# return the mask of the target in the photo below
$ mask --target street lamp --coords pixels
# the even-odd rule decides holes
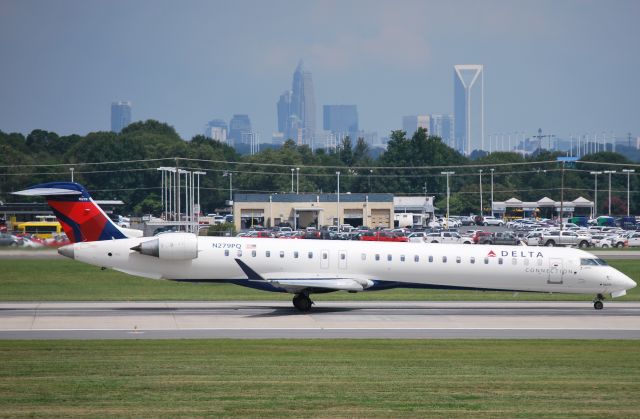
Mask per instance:
[[[446,188],[447,208],[445,222],[445,228],[448,229],[449,211],[450,192],[449,183],[449,176],[455,174],[455,172],[451,171],[445,171],[441,172],[441,174],[446,176]]]
[[[491,214],[492,216],[494,215],[493,208],[494,198],[493,191],[494,193],[494,188],[493,177],[495,169],[493,168],[490,169],[491,173]]]
[[[609,198],[608,196],[609,202],[608,214],[610,217],[611,213],[611,175],[614,173],[616,173],[616,171],[607,170],[602,173],[604,173],[609,175]]]
[[[296,167],[296,194],[299,194],[299,174],[300,168],[298,167]]]
[[[592,171],[589,173],[594,175],[595,184],[594,182],[594,207],[592,216],[595,220],[597,213],[597,176],[603,172],[601,171]]]
[[[197,182],[196,188],[197,192],[197,205],[195,209],[198,225],[199,223],[199,217],[201,212],[200,201],[200,176],[202,176],[206,175],[206,172],[200,171],[194,171],[192,174],[196,176]]]
[[[294,168],[291,168],[291,193],[295,192],[294,191]]]
[[[627,174],[627,216],[631,215],[630,214],[630,174],[635,172],[635,170],[633,169],[622,169],[622,173],[623,172]]]
[[[74,180],[74,168],[72,167],[73,168],[69,168],[71,176],[71,181],[73,184]]]
[[[338,231],[340,230],[340,171],[336,171],[335,173],[337,176],[337,216],[336,214]]]
[[[230,193],[228,206],[229,205],[233,205],[232,180],[233,172],[231,171],[224,171],[223,173],[223,177],[227,177],[228,175],[230,183],[229,184],[229,189]]]
[[[371,193],[371,178],[373,171],[371,168],[369,171],[369,176],[368,180],[369,186],[369,193]]]
[[[482,174],[483,170],[481,169],[479,169],[479,184],[480,202],[480,214],[482,217],[483,213],[483,206],[482,187]]]

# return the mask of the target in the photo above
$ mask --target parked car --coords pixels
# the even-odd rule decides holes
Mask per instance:
[[[14,247],[21,246],[23,242],[22,238],[20,238],[11,234],[7,233],[0,233],[0,246],[9,246]]]
[[[551,230],[544,233],[541,238],[542,245],[551,247],[556,246],[577,246],[581,248],[589,247],[591,240],[591,236],[586,234],[570,231]]]
[[[444,231],[437,233],[429,233],[425,238],[425,242],[430,243],[465,244],[472,244],[473,242],[470,237],[464,237],[460,236],[457,232],[452,232]]]
[[[477,230],[471,237],[473,243],[478,244],[493,244],[493,235],[492,233],[479,230]]]
[[[500,245],[518,245],[519,241],[515,234],[511,232],[507,231],[505,232],[498,232],[493,234],[493,244]]]
[[[370,231],[363,233],[360,237],[360,241],[374,241],[397,242],[407,242],[409,238],[402,236],[398,236],[394,234],[383,231]]]
[[[541,242],[542,236],[542,232],[530,232],[524,239],[523,241],[529,246],[537,246],[542,244]]]
[[[484,216],[482,220],[482,225],[487,226],[502,226],[505,224],[503,220],[495,217],[496,216]]]
[[[627,240],[629,248],[630,247],[640,247],[640,232],[635,232],[627,235]]]

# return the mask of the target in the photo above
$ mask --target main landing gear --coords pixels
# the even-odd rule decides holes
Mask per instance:
[[[293,297],[293,303],[294,307],[300,311],[301,311],[305,312],[310,310],[313,303],[307,294],[301,294],[298,294]]]
[[[594,309],[597,310],[602,310],[603,308],[603,303],[604,297],[602,294],[598,294],[594,299]]]

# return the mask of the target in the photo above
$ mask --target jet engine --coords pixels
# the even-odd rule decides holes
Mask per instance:
[[[197,258],[198,254],[198,241],[196,235],[189,233],[169,233],[163,234],[152,240],[142,242],[130,249],[138,252],[143,255],[151,256],[166,260],[188,260]]]

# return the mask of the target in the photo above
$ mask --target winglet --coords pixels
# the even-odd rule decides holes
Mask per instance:
[[[254,280],[265,281],[265,279],[259,274],[251,268],[245,263],[241,260],[237,258],[235,260],[236,262],[247,276],[249,280]]]

